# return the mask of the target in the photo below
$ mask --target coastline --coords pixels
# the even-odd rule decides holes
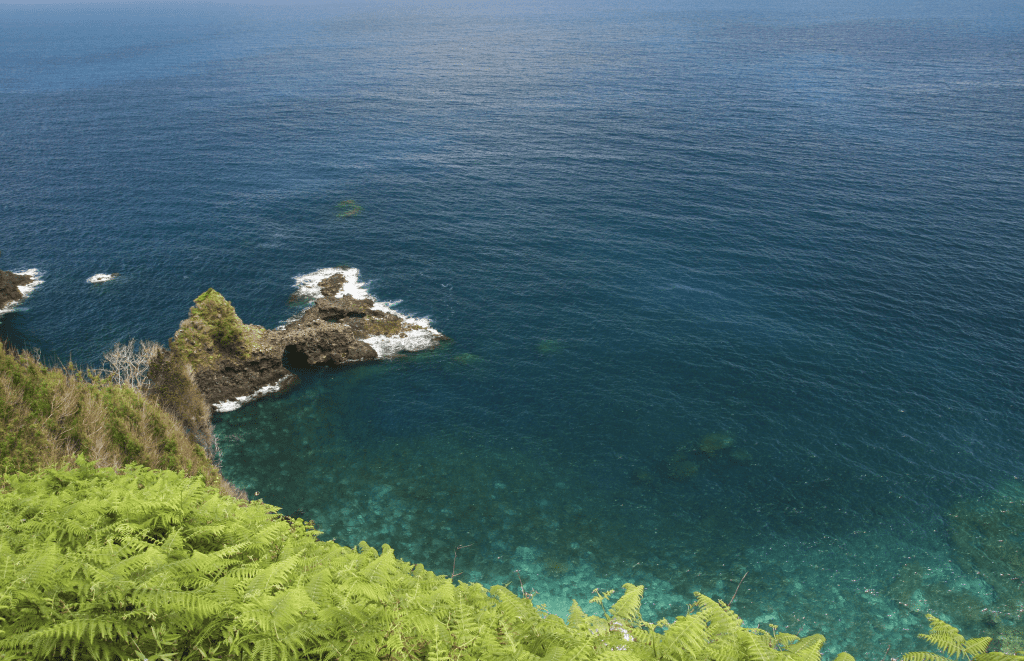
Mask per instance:
[[[43,282],[40,270],[34,268],[17,271],[6,271],[0,270],[0,316],[13,311]],[[27,276],[28,282],[24,281]]]

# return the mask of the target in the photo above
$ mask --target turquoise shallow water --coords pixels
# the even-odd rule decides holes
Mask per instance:
[[[562,614],[571,601],[628,581],[647,585],[647,618],[679,614],[697,590],[729,601],[748,622],[827,635],[830,655],[844,648],[865,659],[916,649],[925,611],[946,617],[972,635],[1016,636],[1022,597],[998,576],[1024,573],[992,539],[1014,539],[1009,524],[977,513],[1017,507],[1012,484],[1021,471],[1024,250],[1018,225],[1024,209],[1020,13],[1013,3],[902,5],[689,6],[642,4],[402,4],[296,9],[201,5],[147,5],[53,8],[3,6],[0,15],[0,268],[40,268],[45,281],[18,310],[0,317],[0,338],[93,365],[111,344],[128,338],[167,339],[196,295],[212,285],[228,297],[246,321],[274,326],[297,311],[288,304],[295,277],[325,267],[356,265],[372,294],[410,315],[425,316],[454,341],[435,351],[347,369],[303,371],[297,387],[217,418],[225,474],[252,495],[313,519],[329,539],[394,545],[399,555],[441,573],[460,572],[463,580],[508,584]],[[353,199],[362,211],[339,219],[336,204]],[[123,274],[108,284],[85,283],[97,271]]]

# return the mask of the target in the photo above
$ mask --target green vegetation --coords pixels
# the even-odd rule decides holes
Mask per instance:
[[[46,469],[32,474],[2,475],[0,490],[0,658],[9,659],[372,659],[579,659],[711,661],[819,661],[824,638],[817,634],[805,637],[747,627],[727,605],[699,594],[687,614],[672,621],[645,622],[640,615],[643,587],[628,584],[614,603],[612,590],[590,599],[604,610],[604,617],[586,616],[575,601],[567,622],[547,613],[503,587],[458,583],[396,558],[387,545],[379,552],[362,543],[358,550],[319,540],[310,523],[277,515],[277,509],[261,502],[245,503],[222,495],[195,477],[132,465],[118,471],[79,459],[71,470]],[[965,640],[956,629],[930,616],[931,632],[922,636],[947,656],[926,652],[906,654],[902,661],[1004,661],[1021,658],[986,651],[990,638]],[[853,661],[845,652],[836,661]]]
[[[210,367],[216,364],[225,350],[248,357],[266,329],[244,324],[229,301],[211,287],[194,300],[194,306],[190,308],[189,315],[169,343],[171,351],[196,367]]]
[[[50,369],[28,352],[14,352],[0,345],[0,464],[6,472],[36,470],[46,467],[71,465],[79,453],[101,466],[120,467],[131,462],[157,468],[179,470],[185,474],[202,476],[206,484],[219,485],[222,479],[202,448],[190,441],[177,419],[135,390],[94,374],[86,374],[69,365],[62,369]]]
[[[950,661],[954,659],[969,661],[1004,661],[1019,660],[1021,657],[999,652],[987,652],[988,645],[993,641],[990,637],[975,638],[968,640],[964,638],[956,628],[931,615],[926,615],[930,625],[930,630],[928,634],[919,634],[919,637],[927,641],[936,647],[941,654],[929,651],[908,653],[903,655],[902,661]]]
[[[211,420],[211,411],[196,383],[191,365],[184,361],[175,359],[171,353],[162,349],[154,355],[149,365],[146,393],[150,398],[178,420],[189,439],[200,445],[210,454],[214,453],[216,443]]]

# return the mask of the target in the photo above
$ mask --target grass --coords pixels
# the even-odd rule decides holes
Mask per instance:
[[[31,472],[45,467],[72,468],[80,454],[102,467],[120,468],[133,462],[152,468],[175,470],[190,476],[201,476],[207,485],[218,487],[225,494],[238,495],[238,491],[225,482],[203,448],[192,441],[179,420],[136,390],[100,379],[95,380],[72,365],[47,367],[36,356],[24,351],[19,352],[0,345],[0,467],[3,472]]]

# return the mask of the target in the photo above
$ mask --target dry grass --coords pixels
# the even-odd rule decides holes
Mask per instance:
[[[154,468],[176,470],[188,475],[201,475],[207,484],[218,487],[227,495],[237,496],[241,493],[225,482],[203,447],[191,441],[193,436],[177,418],[133,388],[114,384],[109,377],[94,383],[72,366],[48,368],[29,352],[14,352],[0,345],[0,471],[31,471],[46,467],[71,467],[80,453],[101,467],[119,468],[128,463],[137,463]],[[209,425],[209,415],[197,423]]]

